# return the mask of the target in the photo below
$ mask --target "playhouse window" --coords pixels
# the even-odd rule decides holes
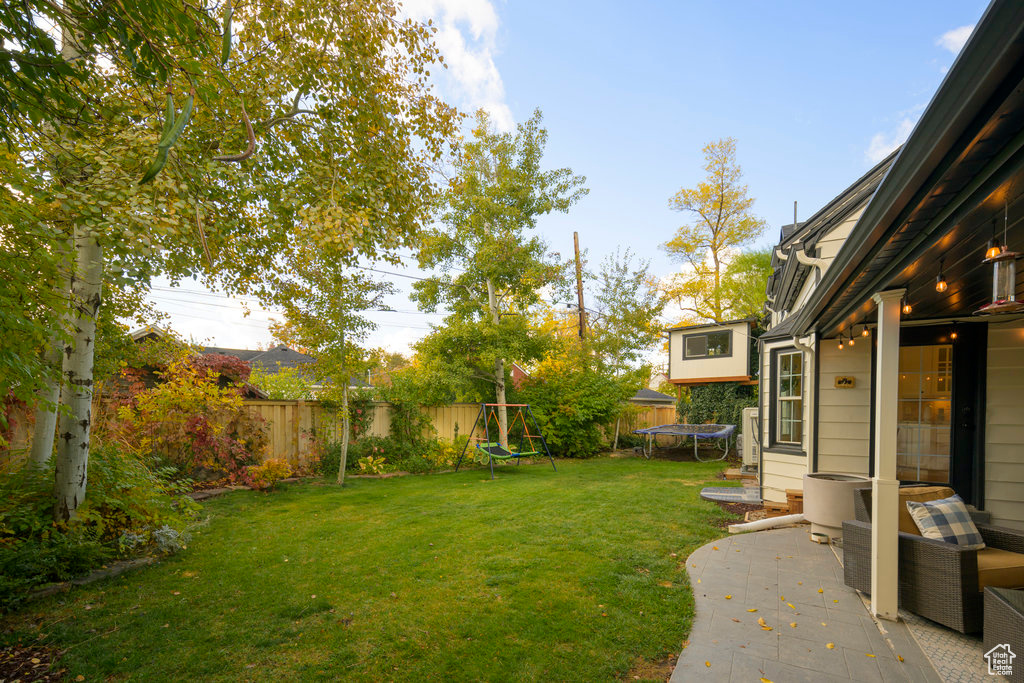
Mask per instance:
[[[719,357],[731,355],[732,330],[726,330],[698,334],[686,335],[684,339],[684,348],[683,359]]]

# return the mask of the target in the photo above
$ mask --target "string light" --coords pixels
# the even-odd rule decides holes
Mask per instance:
[[[904,300],[901,311],[905,315],[909,315],[913,310],[911,305],[908,301]]]
[[[943,270],[944,259],[940,259],[940,264],[939,273],[937,276],[936,281],[935,288],[938,293],[944,293],[948,288],[948,284],[946,280],[944,275]]]
[[[862,329],[861,336],[864,337],[868,337],[870,333],[867,325],[865,325]]]

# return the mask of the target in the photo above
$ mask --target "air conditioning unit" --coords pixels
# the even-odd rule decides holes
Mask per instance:
[[[747,407],[742,410],[742,422],[741,426],[742,444],[741,448],[743,469],[748,470],[757,470],[760,456],[760,428],[758,417],[758,407]]]

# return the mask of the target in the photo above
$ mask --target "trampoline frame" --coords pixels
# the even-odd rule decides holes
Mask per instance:
[[[689,436],[693,438],[695,459],[700,462],[708,462],[721,461],[728,455],[730,438],[736,429],[736,425],[718,424],[704,424],[700,425],[684,424],[667,424],[658,426],[634,430],[633,433],[646,436],[642,448],[643,455],[648,459],[656,444],[656,436],[660,434],[674,436],[678,439],[684,439]],[[706,460],[699,455],[698,444],[699,439],[719,439],[722,445],[722,453],[719,457]]]

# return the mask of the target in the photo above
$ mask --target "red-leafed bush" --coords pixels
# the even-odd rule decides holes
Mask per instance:
[[[211,354],[198,356],[182,354],[170,361],[163,370],[156,371],[158,381],[148,389],[129,379],[120,386],[130,386],[133,390],[120,399],[116,414],[103,422],[97,435],[100,440],[114,440],[140,455],[175,465],[183,476],[201,480],[228,478],[232,482],[249,483],[248,466],[260,461],[268,443],[263,419],[247,411],[242,400],[242,385],[249,377],[249,365],[234,357]]]

